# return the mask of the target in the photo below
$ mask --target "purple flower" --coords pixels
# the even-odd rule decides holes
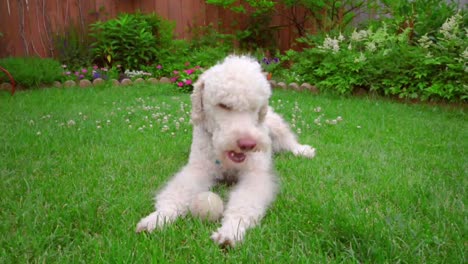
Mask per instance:
[[[80,80],[84,78],[84,75],[79,75],[79,78]]]
[[[163,68],[162,65],[157,65],[156,68],[160,70],[161,69]]]

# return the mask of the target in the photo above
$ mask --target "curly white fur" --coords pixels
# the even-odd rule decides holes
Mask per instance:
[[[268,207],[273,201],[278,188],[272,165],[272,152],[285,151],[311,158],[315,156],[315,149],[307,145],[298,144],[295,136],[283,119],[267,105],[271,92],[270,85],[261,71],[260,65],[250,57],[242,56],[229,56],[222,62],[204,72],[195,84],[192,99],[193,140],[188,164],[175,175],[156,197],[155,211],[137,223],[137,232],[146,231],[150,232],[165,225],[186,214],[191,200],[198,194],[209,190],[219,179],[234,177],[237,183],[231,192],[223,216],[221,226],[211,237],[217,244],[232,246],[243,240],[246,230],[256,225],[265,214]]]

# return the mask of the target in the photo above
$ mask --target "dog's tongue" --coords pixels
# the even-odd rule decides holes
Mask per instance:
[[[244,153],[237,153],[233,151],[229,151],[227,154],[228,158],[234,162],[239,163],[243,162],[245,160],[246,156]]]

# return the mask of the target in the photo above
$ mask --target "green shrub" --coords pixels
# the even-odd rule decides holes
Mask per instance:
[[[455,101],[468,99],[468,79],[466,74],[468,57],[468,43],[464,29],[463,15],[459,13],[448,19],[436,33],[432,39],[426,35],[420,39],[418,45],[412,45],[409,39],[410,28],[399,34],[398,28],[384,25],[376,30],[371,29],[355,31],[348,36],[341,35],[334,37],[326,37],[323,42],[316,39],[310,39],[308,43],[311,47],[301,52],[288,51],[287,56],[293,63],[292,70],[301,76],[305,80],[316,84],[319,88],[343,94],[349,94],[359,88],[376,92],[386,95],[394,95],[399,97],[425,100],[434,98]]]
[[[26,87],[36,87],[42,84],[50,84],[61,79],[62,77],[62,68],[59,62],[55,60],[47,58],[27,57],[12,57],[8,58],[0,59],[0,65],[9,71],[17,83]],[[7,81],[8,79],[6,75],[2,72],[0,72],[0,81]]]
[[[173,25],[154,14],[145,14],[137,13],[135,14],[121,14],[115,19],[109,20],[105,22],[97,22],[91,25],[91,31],[90,35],[96,40],[91,44],[94,56],[97,61],[108,66],[117,65],[122,65],[124,69],[137,70],[142,66],[154,63],[158,61],[159,49],[170,45],[173,37]]]
[[[55,51],[54,55],[56,59],[69,68],[74,68],[78,69],[84,66],[89,66],[92,61],[92,56],[89,42],[88,38],[86,34],[80,31],[78,27],[72,23],[66,29],[64,33],[56,33],[53,39]]]

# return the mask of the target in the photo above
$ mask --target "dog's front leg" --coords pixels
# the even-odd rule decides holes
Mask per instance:
[[[217,243],[222,246],[229,246],[234,247],[236,243],[241,242],[247,229],[255,226],[263,217],[268,207],[274,199],[277,189],[276,177],[270,172],[259,172],[252,171],[242,176],[234,190],[231,192],[229,201],[225,210],[221,227],[210,237]]]
[[[172,222],[177,219],[177,217],[185,215],[188,210],[188,205],[195,195],[201,192],[209,190],[209,189],[213,183],[213,179],[207,172],[207,166],[203,166],[203,164],[190,164],[190,163],[175,175],[156,197],[155,211],[149,215],[141,219],[136,228],[137,232],[147,231],[150,232],[156,228],[160,228],[167,224]]]

